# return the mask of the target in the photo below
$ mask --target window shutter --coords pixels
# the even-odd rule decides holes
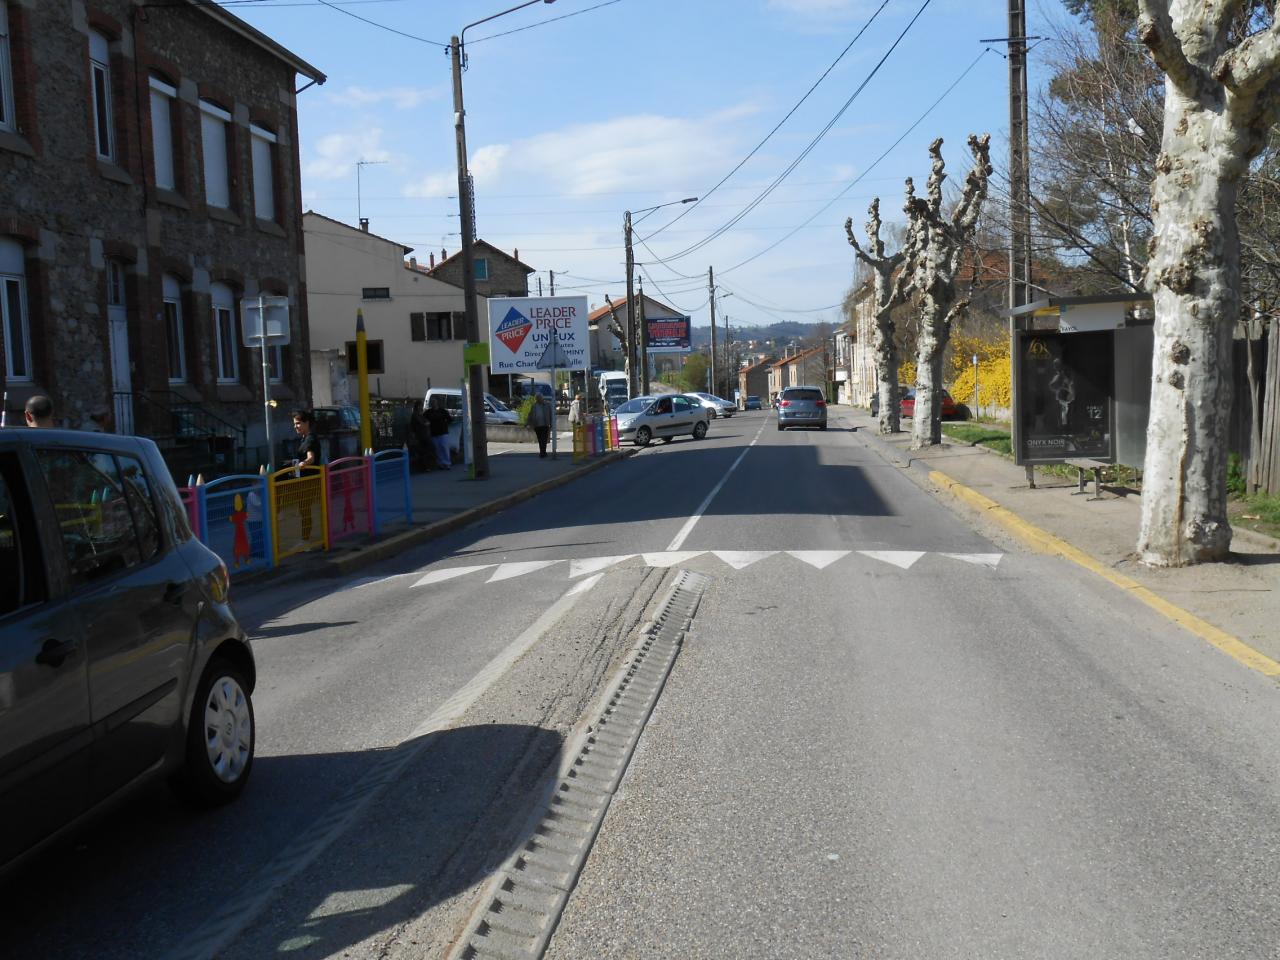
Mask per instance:
[[[156,186],[162,189],[173,190],[175,186],[171,108],[172,98],[165,92],[156,88],[154,79],[150,95],[151,105],[151,122]]]
[[[459,340],[467,340],[467,324],[465,312],[452,312],[452,339]]]
[[[201,102],[201,127],[206,201],[211,206],[225,209],[230,207],[230,197],[227,160],[227,140],[225,115],[229,120],[229,114],[210,104]]]
[[[411,341],[426,341],[425,317],[423,313],[410,313],[411,337]]]
[[[251,128],[251,142],[255,215],[259,220],[272,221],[276,220],[273,175],[272,143],[256,128]]]

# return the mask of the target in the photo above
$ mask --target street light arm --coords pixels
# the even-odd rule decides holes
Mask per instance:
[[[503,11],[466,25],[462,30],[460,36],[460,45],[465,46],[465,34],[468,29],[486,23],[540,2],[549,4],[555,0],[527,0],[525,2]]]

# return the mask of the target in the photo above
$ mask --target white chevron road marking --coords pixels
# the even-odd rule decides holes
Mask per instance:
[[[714,555],[735,569],[740,570],[758,561],[775,555],[778,551],[712,551]]]
[[[971,564],[984,566],[990,569],[995,569],[1002,558],[1003,554],[975,554],[943,553],[939,555]]]
[[[642,555],[646,564],[651,567],[663,568],[687,561],[703,554],[706,551],[663,551],[665,552],[646,553]]]
[[[570,560],[569,575],[570,579],[597,572],[636,556],[636,554]]]
[[[603,577],[604,573],[598,573],[578,582],[566,593],[567,597],[575,596],[581,593],[586,592],[595,586]]]
[[[500,564],[486,583],[492,583],[521,576],[545,568],[561,561],[557,560],[550,560],[546,561],[525,561]]]
[[[788,550],[786,553],[817,569],[821,570],[847,555],[852,551],[846,550],[824,551],[804,551]]]
[[[485,565],[457,567],[434,571],[427,574],[413,584],[412,587],[419,587],[447,581],[475,572],[492,568],[492,564]]]
[[[857,551],[862,555],[891,564],[905,570],[909,569],[917,561],[926,554],[922,551]]]

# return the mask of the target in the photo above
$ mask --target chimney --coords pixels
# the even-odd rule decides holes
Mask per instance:
[[[418,268],[416,257],[410,257],[410,268],[416,271]]]
[[[435,257],[433,251],[429,255],[429,269],[434,269],[435,265]]]
[[[447,249],[442,248],[441,255],[441,260],[442,262],[448,259]]]
[[[514,248],[513,253],[513,259],[518,260],[519,260],[519,255],[518,248]]]
[[[368,233],[369,231],[369,219],[361,217],[359,221],[360,231]]]

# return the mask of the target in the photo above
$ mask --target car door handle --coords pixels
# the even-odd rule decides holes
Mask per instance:
[[[35,663],[55,668],[59,667],[78,647],[78,641],[74,639],[63,641],[59,641],[53,638],[48,638],[43,643],[40,651],[35,658]]]
[[[183,601],[186,594],[187,585],[180,582],[171,582],[166,585],[163,595],[164,602],[180,605]]]

